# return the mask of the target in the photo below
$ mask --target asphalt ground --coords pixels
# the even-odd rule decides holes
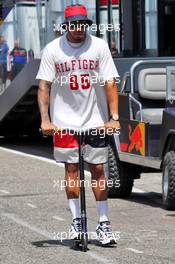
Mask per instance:
[[[63,166],[54,162],[52,158],[52,149],[50,140],[46,139],[39,141],[32,141],[28,139],[18,140],[8,140],[0,139],[0,263],[5,264],[28,264],[39,263],[43,264],[74,263],[105,263],[134,264],[175,264],[175,212],[170,212],[166,211],[162,208],[161,195],[161,173],[147,173],[143,174],[141,179],[135,181],[133,192],[130,198],[126,200],[118,199],[109,199],[109,214],[113,230],[118,240],[118,246],[104,248],[99,246],[95,239],[95,228],[98,221],[95,201],[90,186],[86,188],[87,211],[88,217],[88,227],[90,242],[88,246],[89,250],[85,253],[75,247],[69,239],[69,228],[71,219],[65,193],[62,185],[64,178],[64,170]],[[86,172],[86,180],[90,179],[90,173]]]

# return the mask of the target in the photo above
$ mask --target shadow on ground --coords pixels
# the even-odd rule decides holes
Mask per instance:
[[[72,240],[65,239],[63,240],[48,240],[38,241],[32,242],[32,245],[38,248],[43,247],[41,248],[46,247],[50,247],[61,246],[68,247],[73,250],[78,251],[82,251],[82,249],[81,245],[77,246],[75,242]],[[93,239],[92,239],[90,240],[89,240],[88,244],[90,245],[94,245],[99,247],[100,246],[97,240]],[[109,245],[107,246],[103,246],[103,248],[113,248],[117,246],[115,245]]]

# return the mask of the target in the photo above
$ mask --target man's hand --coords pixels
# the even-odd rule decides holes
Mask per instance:
[[[48,136],[50,135],[54,135],[55,132],[59,130],[58,127],[57,127],[52,123],[49,121],[45,121],[47,122],[42,122],[41,124],[41,128],[43,135],[47,135]]]
[[[120,126],[120,122],[119,121],[115,121],[111,119],[109,119],[111,120],[106,123],[105,122],[105,127],[106,131],[108,129],[113,129],[113,130],[115,133],[117,129],[118,131],[121,127]]]

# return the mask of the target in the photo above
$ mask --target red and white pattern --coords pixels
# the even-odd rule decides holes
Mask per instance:
[[[76,136],[66,133],[68,134],[55,133],[54,138],[54,157],[57,162],[77,163],[79,162],[78,153],[78,142]],[[83,145],[84,160],[89,163],[93,164],[97,164],[106,163],[108,158],[108,147],[102,147],[96,148],[98,147],[93,147],[88,144]]]

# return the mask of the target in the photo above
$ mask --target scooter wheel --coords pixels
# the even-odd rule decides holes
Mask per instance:
[[[77,248],[79,248],[81,243],[81,241],[79,240],[75,241],[74,242],[74,246]]]

